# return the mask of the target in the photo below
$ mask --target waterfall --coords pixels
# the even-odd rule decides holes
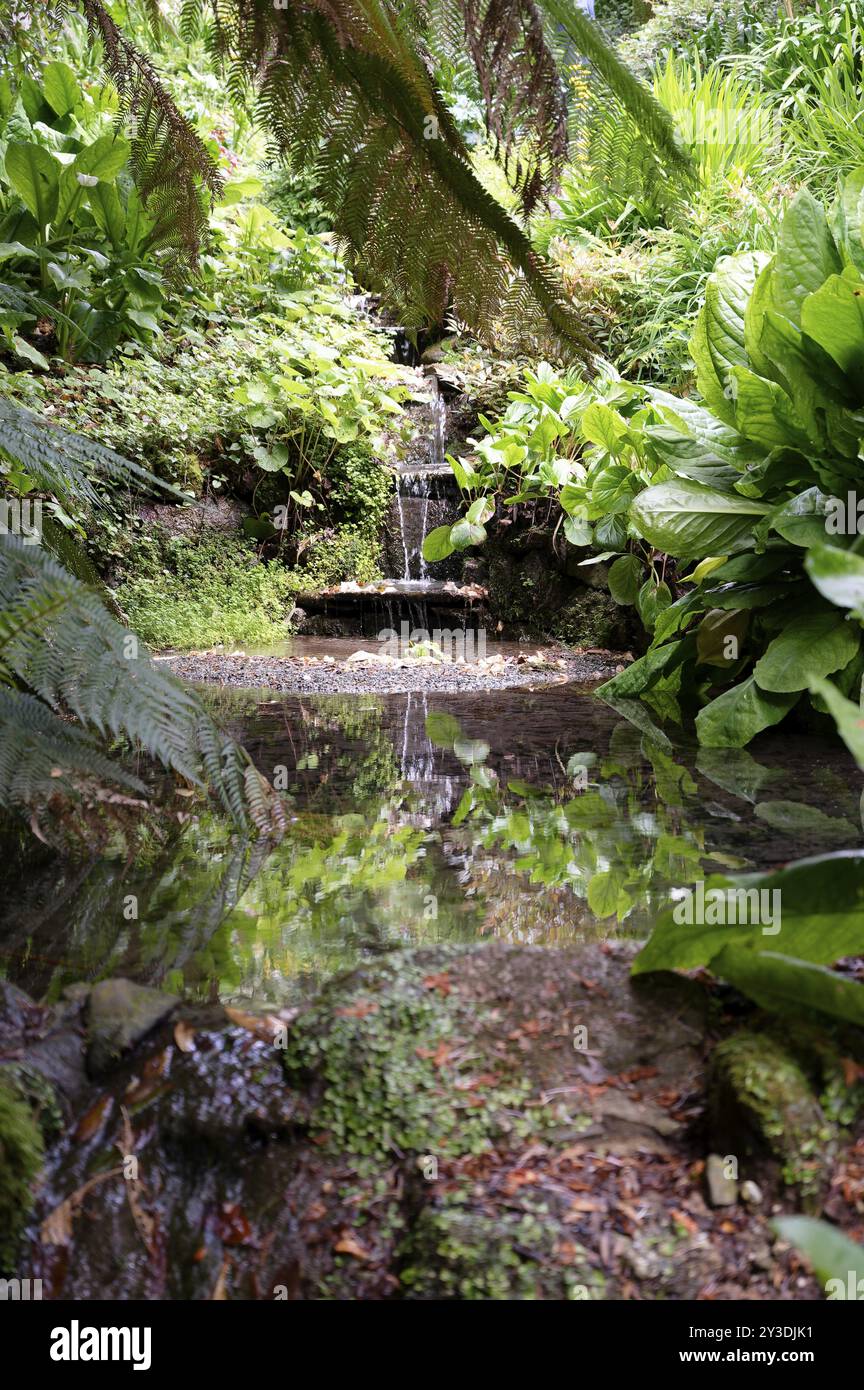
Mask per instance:
[[[446,471],[445,454],[447,431],[447,415],[446,402],[440,388],[436,374],[432,371],[428,377],[430,426],[427,447],[426,462],[400,469],[397,481],[396,507],[403,560],[402,579],[424,581],[430,578],[422,552],[423,541],[430,527],[430,503],[433,499],[433,481]]]

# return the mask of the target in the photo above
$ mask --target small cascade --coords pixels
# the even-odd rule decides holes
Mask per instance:
[[[417,581],[458,579],[460,571],[458,556],[454,564],[437,564],[431,576],[422,552],[423,542],[429,531],[456,517],[458,488],[446,460],[447,406],[435,373],[431,372],[427,378],[429,385],[429,425],[425,458],[401,465],[397,478],[397,490],[392,515],[394,530],[398,528],[398,549],[395,537],[385,557],[394,575],[401,562],[401,581]]]
[[[478,629],[486,596],[484,589],[462,583],[463,559],[459,552],[428,568],[422,552],[424,539],[432,529],[455,521],[461,513],[459,486],[446,460],[448,422],[446,401],[434,371],[427,374],[429,390],[427,413],[428,425],[423,452],[400,466],[383,542],[382,567],[387,578],[363,586],[349,581],[317,594],[299,595],[299,604],[308,616],[304,631],[332,636],[349,632],[373,639],[385,630],[401,634],[405,624],[410,631],[461,630]]]

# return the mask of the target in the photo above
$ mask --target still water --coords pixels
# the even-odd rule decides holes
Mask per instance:
[[[670,891],[714,872],[770,868],[807,853],[861,846],[861,775],[836,742],[774,734],[745,750],[701,750],[637,727],[582,688],[559,686],[468,695],[272,697],[268,691],[205,691],[216,713],[247,746],[259,767],[288,793],[291,823],[283,842],[267,852],[239,840],[209,812],[181,828],[135,863],[102,860],[73,866],[44,854],[4,864],[0,970],[34,996],[54,998],[70,983],[118,974],[193,997],[267,1008],[297,997],[335,972],[409,944],[498,938],[538,946],[646,933]]]

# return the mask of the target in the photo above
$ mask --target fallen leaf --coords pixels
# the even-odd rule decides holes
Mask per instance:
[[[194,1038],[196,1030],[190,1025],[182,1021],[178,1021],[175,1025],[174,1030],[174,1037],[175,1043],[180,1050],[185,1053],[194,1052],[195,1050]]]
[[[109,1095],[105,1095],[92,1105],[80,1119],[73,1133],[73,1142],[80,1143],[93,1137],[101,1128],[113,1108],[113,1098]]]
[[[371,1254],[350,1231],[343,1230],[333,1248],[336,1253],[348,1254],[360,1260],[367,1261],[371,1259]]]
[[[426,989],[436,989],[446,996],[452,992],[452,986],[448,973],[444,972],[439,974],[429,975],[423,979],[423,984]]]

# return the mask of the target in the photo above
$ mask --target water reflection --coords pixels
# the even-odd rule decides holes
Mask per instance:
[[[103,861],[73,868],[29,847],[24,857],[8,858],[0,946],[7,976],[38,997],[54,997],[73,981],[119,974],[198,997],[274,1005],[341,969],[408,943],[469,940],[491,935],[537,945],[645,933],[667,891],[719,870],[774,867],[805,853],[860,845],[860,775],[837,744],[775,736],[747,751],[678,749],[647,728],[641,730],[582,690],[561,687],[470,696],[333,696],[268,698],[265,693],[226,690],[209,696],[221,718],[244,740],[259,767],[285,789],[291,803],[290,833],[272,853],[236,841],[218,818],[209,814],[174,832],[134,865]]]

